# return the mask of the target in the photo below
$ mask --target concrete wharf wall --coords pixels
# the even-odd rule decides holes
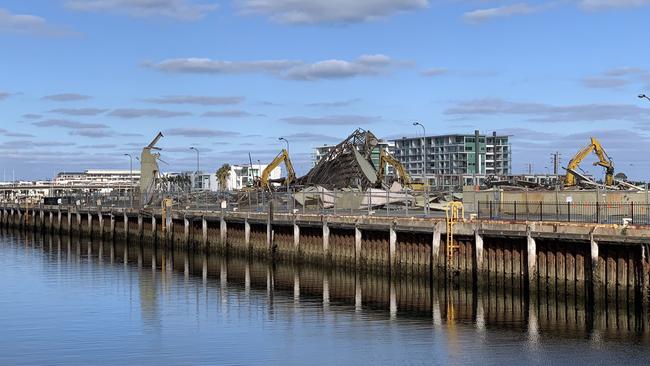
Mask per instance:
[[[438,218],[383,217],[304,214],[184,211],[175,211],[163,218],[160,210],[141,210],[50,206],[29,208],[13,205],[0,207],[0,223],[5,227],[14,227],[22,230],[165,246],[169,248],[265,258],[283,262],[306,262],[398,277],[449,279],[480,287],[497,285],[522,289],[526,292],[558,292],[583,297],[589,301],[622,302],[640,304],[645,310],[650,294],[650,268],[648,254],[650,247],[650,227],[550,222],[517,222],[475,220],[456,223],[454,227],[454,241],[459,247],[447,261],[446,248],[446,222]],[[163,232],[163,219],[168,230]]]

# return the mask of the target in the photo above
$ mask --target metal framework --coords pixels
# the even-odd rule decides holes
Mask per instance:
[[[319,185],[329,189],[357,187],[363,189],[367,189],[376,185],[376,170],[371,161],[371,155],[373,151],[378,145],[378,140],[374,134],[369,131],[358,129],[336,146],[320,160],[316,166],[309,171],[307,175],[298,178],[297,184],[302,185]]]

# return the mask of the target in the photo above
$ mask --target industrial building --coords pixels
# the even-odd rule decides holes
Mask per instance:
[[[426,176],[428,183],[433,187],[444,189],[458,188],[463,186],[480,184],[485,177],[494,175],[505,176],[512,174],[511,165],[512,157],[509,136],[503,135],[497,135],[495,131],[490,135],[484,135],[475,130],[475,134],[456,134],[421,137],[405,137],[390,141],[392,148],[392,154],[401,162],[412,177],[416,178]]]

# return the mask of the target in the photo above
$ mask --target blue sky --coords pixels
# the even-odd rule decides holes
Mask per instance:
[[[269,161],[282,147],[277,138],[284,135],[290,142],[291,155],[301,173],[307,171],[312,146],[336,142],[360,127],[389,138],[416,134],[412,121],[421,121],[429,134],[491,132],[512,135],[514,172],[523,172],[531,162],[536,172],[546,172],[552,151],[560,151],[564,163],[593,136],[599,137],[619,170],[636,179],[649,179],[650,102],[636,98],[639,93],[650,93],[650,50],[647,46],[650,0],[499,1],[495,0],[219,0],[3,0],[0,6],[0,166],[7,175],[25,179],[46,178],[61,170],[129,167],[123,153],[137,153],[159,131],[163,131],[163,170],[177,171],[194,168],[195,156],[189,145],[200,148],[203,170],[215,170],[223,163],[247,163],[249,151],[253,160]],[[585,164],[585,170],[600,176],[601,170]]]

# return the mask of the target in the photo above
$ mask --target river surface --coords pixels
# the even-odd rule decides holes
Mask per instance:
[[[594,314],[577,299],[540,298],[528,302],[520,291],[498,290],[480,294],[462,288],[442,289],[424,280],[391,281],[387,278],[305,266],[275,265],[240,259],[162,251],[147,247],[2,231],[0,235],[0,365],[195,365],[275,365],[480,364],[484,365],[523,364],[650,364],[650,340],[647,319],[625,303]]]

